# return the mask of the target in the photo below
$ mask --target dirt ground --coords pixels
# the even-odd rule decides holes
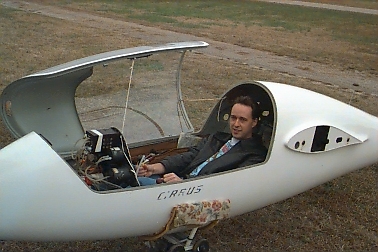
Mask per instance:
[[[244,80],[268,80],[286,83],[310,89],[349,103],[378,117],[377,84],[377,54],[365,48],[354,48],[349,44],[327,40],[321,31],[315,29],[304,36],[275,29],[260,27],[227,26],[227,21],[210,29],[199,30],[194,34],[188,29],[171,28],[163,24],[156,28],[122,21],[119,17],[111,17],[74,7],[63,9],[56,6],[33,4],[46,1],[3,1],[3,5],[12,6],[21,11],[3,16],[1,24],[1,63],[0,92],[8,84],[18,78],[60,63],[104,51],[132,46],[198,39],[210,42],[210,49],[190,54],[185,64],[186,75],[192,76],[191,86],[186,89],[186,99],[205,98],[216,98],[231,86]],[[289,199],[220,223],[217,227],[200,234],[209,240],[213,251],[336,251],[372,251],[378,249],[378,235],[377,182],[378,163],[332,181]],[[144,251],[144,246],[138,238],[126,238],[117,240],[64,242],[22,242],[0,241],[2,251]],[[196,118],[193,122],[197,128],[200,124],[211,106],[192,102],[188,112]],[[2,124],[0,130],[0,149],[13,140]],[[118,91],[116,87],[99,86],[98,93]],[[86,91],[84,86],[76,95],[84,96]]]

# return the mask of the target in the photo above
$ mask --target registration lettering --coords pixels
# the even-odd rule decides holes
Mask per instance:
[[[198,185],[200,186],[189,187],[187,188],[177,189],[170,191],[164,191],[159,194],[157,198],[157,200],[162,200],[171,198],[175,197],[179,197],[189,195],[200,193],[203,185]]]

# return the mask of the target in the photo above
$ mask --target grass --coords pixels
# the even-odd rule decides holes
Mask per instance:
[[[378,17],[373,15],[367,15],[363,14],[294,6],[251,1],[214,1],[183,1],[177,2],[155,1],[104,1],[99,1],[91,7],[93,0],[89,6],[87,1],[75,1],[75,4],[65,4],[69,6],[76,4],[85,8],[118,15],[127,20],[131,20],[140,22],[161,23],[166,23],[175,25],[180,27],[185,24],[182,22],[175,22],[175,18],[179,17],[192,18],[215,21],[220,20],[226,20],[235,24],[241,24],[247,26],[257,24],[270,27],[280,27],[287,31],[307,31],[313,28],[321,28],[328,32],[339,36],[334,36],[341,40],[348,37],[360,37],[361,39],[353,39],[354,43],[358,43],[361,41],[370,41],[373,43],[378,43],[378,39],[374,32],[378,29]],[[340,36],[346,32],[348,36]],[[340,29],[340,27],[347,27],[348,29]],[[101,8],[95,7],[101,4]]]
[[[155,26],[170,30],[188,33],[199,36],[206,36],[212,39],[271,52],[280,55],[285,55],[295,58],[324,63],[344,69],[354,69],[361,71],[368,68],[371,74],[377,74],[378,58],[378,37],[375,33],[378,29],[378,16],[365,14],[322,9],[245,0],[241,1],[218,1],[214,0],[204,1],[183,1],[175,2],[144,0],[140,1],[92,1],[83,0],[79,1],[58,1],[51,3],[71,9],[84,11],[128,21],[135,22],[150,26]],[[269,29],[272,37],[268,37],[261,33],[261,29],[265,30]],[[308,47],[313,40],[316,47]],[[304,44],[299,44],[296,40],[304,41]],[[340,54],[347,56],[340,60]],[[361,1],[355,0],[356,6]],[[49,2],[43,0],[35,2]]]
[[[289,199],[220,223],[216,228],[201,233],[210,241],[213,251],[350,251],[368,251],[376,250],[378,242],[378,231],[376,222],[378,218],[377,191],[378,164],[371,166],[332,181]],[[281,20],[281,16],[273,18],[273,14],[265,20],[278,20],[276,24],[265,24],[256,21],[250,22],[228,18],[212,18],[179,16],[171,14],[166,17],[176,20],[176,23],[159,23],[136,19],[140,23],[196,34],[211,38],[269,51],[289,57],[305,58],[309,60],[318,60],[332,68],[336,68],[340,65],[351,68],[353,62],[362,73],[376,75],[377,45],[370,42],[357,41],[360,33],[373,34],[375,25],[365,27],[366,21],[352,18],[352,29],[365,30],[353,36],[353,32],[346,32],[353,37],[338,38],[337,44],[333,39],[344,34],[340,33],[331,34],[327,29],[331,25],[315,20],[320,26],[312,25],[309,17],[306,24],[297,25],[294,21]],[[26,75],[64,62],[104,51],[147,44],[154,41],[137,39],[127,36],[127,31],[93,27],[84,24],[43,16],[33,13],[14,10],[0,6],[0,92],[11,82]],[[202,98],[216,98],[233,84],[246,80],[257,79],[289,83],[325,94],[345,102],[349,102],[352,94],[347,90],[314,82],[310,80],[294,76],[279,75],[275,72],[251,67],[231,61],[208,57],[200,54],[188,54],[184,64],[184,76],[192,77],[189,82],[183,83],[185,99]],[[113,240],[98,241],[58,242],[24,242],[0,241],[0,251],[139,251],[143,246],[138,238],[126,238]],[[149,12],[142,8],[131,7],[118,1],[87,1],[60,1],[60,5],[70,9],[85,11],[129,21],[128,15],[138,15]],[[353,105],[377,116],[378,110],[377,98],[362,93],[354,95],[352,101]],[[192,103],[187,107],[191,115],[195,115],[194,125],[199,125],[209,110],[209,106],[201,103]],[[116,91],[117,85],[105,78],[92,87],[91,95]],[[0,149],[13,140],[4,126],[0,124]],[[215,1],[200,2],[191,0],[203,9],[209,9]],[[163,67],[156,61],[156,64],[137,66],[157,71]],[[129,1],[128,4],[146,4],[158,5],[161,1]],[[361,17],[350,13],[345,17],[340,14],[339,20],[348,20],[348,17]],[[333,19],[333,30],[342,23]],[[86,91],[81,84],[80,96],[84,96]],[[223,4],[235,3],[235,1],[218,1]],[[265,10],[259,9],[261,19]],[[283,27],[291,23],[295,28]],[[221,16],[215,12],[208,16]],[[347,26],[342,26],[338,29],[347,30]],[[297,28],[301,25],[307,29]],[[49,1],[44,3],[55,4]]]

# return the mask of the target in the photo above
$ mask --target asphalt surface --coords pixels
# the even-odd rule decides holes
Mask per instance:
[[[301,1],[281,0],[259,0],[259,1],[275,3],[281,4],[294,5],[307,6],[305,7],[321,8],[334,10],[341,11],[345,11],[361,13],[367,14],[378,15],[378,10],[362,8],[353,7],[337,5],[320,3],[306,2]]]

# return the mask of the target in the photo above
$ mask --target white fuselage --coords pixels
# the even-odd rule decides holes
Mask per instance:
[[[25,240],[70,240],[103,239],[151,234],[161,230],[168,220],[172,208],[180,203],[219,199],[229,199],[231,203],[230,217],[257,209],[292,196],[347,173],[377,162],[378,144],[378,118],[335,100],[320,95],[314,100],[314,93],[291,87],[269,83],[262,83],[273,93],[276,104],[277,121],[266,163],[209,176],[201,177],[174,184],[164,184],[146,187],[139,187],[103,192],[97,192],[90,189],[67,163],[36,133],[31,133],[11,144],[0,151],[0,239]],[[333,125],[362,140],[361,143],[318,153],[305,153],[294,151],[287,147],[289,141],[297,132],[315,125]],[[296,99],[288,98],[288,93]]]

